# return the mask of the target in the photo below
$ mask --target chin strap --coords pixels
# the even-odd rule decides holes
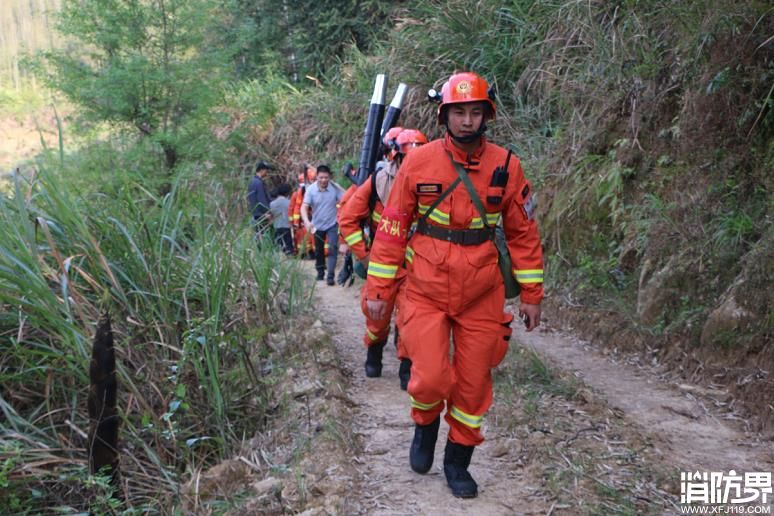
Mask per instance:
[[[487,129],[486,122],[482,121],[481,125],[478,130],[474,133],[466,136],[458,136],[453,133],[447,125],[446,128],[451,138],[460,143],[471,143],[475,141],[481,137],[485,133]]]

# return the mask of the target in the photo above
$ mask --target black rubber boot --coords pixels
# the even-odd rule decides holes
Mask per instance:
[[[448,484],[451,489],[454,496],[461,498],[473,498],[477,496],[477,484],[468,471],[469,466],[474,449],[474,446],[465,446],[447,440],[444,459],[444,471]]]
[[[382,359],[383,349],[385,345],[385,342],[377,343],[379,342],[371,344],[367,349],[367,356],[365,364],[365,372],[367,377],[371,378],[380,377],[382,370]]]
[[[398,375],[399,377],[401,390],[406,391],[410,379],[411,371],[411,367],[412,363],[410,359],[402,358],[400,363]]]
[[[440,422],[440,415],[430,425],[422,425],[416,424],[414,438],[410,450],[410,463],[412,470],[418,473],[423,474],[427,473],[433,465],[434,453]]]
[[[337,276],[336,281],[340,286],[344,286],[347,282],[353,275],[353,261],[352,254],[349,250],[345,256],[343,264]]]

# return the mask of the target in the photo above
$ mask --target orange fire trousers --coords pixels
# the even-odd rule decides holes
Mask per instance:
[[[452,442],[468,446],[478,446],[484,439],[480,430],[484,415],[492,403],[492,384],[491,369],[500,363],[507,351],[513,316],[504,312],[504,297],[502,284],[459,313],[449,313],[432,300],[420,295],[413,295],[410,286],[404,295],[401,307],[401,339],[406,352],[412,361],[411,378],[408,387],[412,406],[411,415],[416,424],[429,425],[447,408],[445,418],[450,427],[449,438]],[[454,347],[451,361],[450,356],[452,338]]]

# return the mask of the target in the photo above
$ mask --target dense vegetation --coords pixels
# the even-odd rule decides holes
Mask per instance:
[[[80,505],[85,480],[84,433],[88,426],[85,411],[91,338],[101,310],[111,313],[119,358],[118,378],[124,415],[121,438],[125,449],[123,494],[136,506],[167,505],[188,468],[229,455],[229,450],[262,425],[259,415],[267,401],[266,376],[258,371],[265,334],[280,330],[305,297],[294,263],[278,261],[271,246],[256,248],[251,229],[224,216],[235,209],[220,182],[179,174],[167,195],[156,195],[140,171],[131,172],[125,163],[115,162],[109,179],[102,168],[67,159],[63,167],[37,162],[38,173],[29,182],[19,179],[12,197],[0,202],[0,254],[2,361],[0,406],[4,415],[0,449],[3,459],[1,504],[5,507],[35,511],[61,500]],[[86,174],[94,170],[87,179],[100,188],[73,188],[55,174]],[[102,484],[85,491],[99,503]]]
[[[179,487],[196,469],[231,454],[244,436],[259,430],[272,378],[253,365],[268,360],[262,342],[302,300],[293,265],[276,260],[272,250],[254,245],[240,197],[253,158],[272,158],[289,171],[303,161],[329,161],[338,165],[357,156],[373,76],[380,71],[413,87],[402,123],[438,137],[434,107],[424,102],[424,92],[458,69],[476,69],[494,82],[498,96],[498,116],[489,133],[496,142],[514,146],[539,192],[540,216],[547,259],[549,301],[563,321],[618,348],[657,356],[687,378],[737,386],[740,404],[757,428],[771,427],[774,412],[755,401],[774,395],[772,335],[772,171],[774,167],[774,11],[764,1],[629,2],[424,0],[420,2],[231,0],[85,1],[66,3],[58,25],[73,43],[64,53],[51,48],[33,67],[54,91],[76,105],[81,139],[77,151],[64,141],[34,162],[35,174],[17,178],[8,195],[0,198],[0,406],[0,506],[36,511],[62,503],[79,507],[87,496],[96,512],[105,511],[107,485],[88,476],[83,454],[89,342],[101,310],[112,313],[121,365],[123,439],[131,452],[122,489],[128,507],[157,509],[179,503]]]
[[[381,70],[414,86],[404,121],[438,137],[433,106],[424,101],[425,88],[439,85],[455,69],[477,69],[495,83],[498,94],[498,118],[489,133],[495,141],[515,147],[530,177],[538,185],[539,213],[547,259],[549,302],[556,308],[559,321],[620,351],[640,353],[650,361],[664,362],[686,380],[723,384],[738,396],[735,407],[746,412],[752,428],[769,428],[774,421],[774,409],[759,404],[761,394],[774,395],[772,333],[772,171],[774,167],[774,13],[765,1],[727,2],[709,0],[677,4],[666,2],[485,1],[423,2],[397,10],[394,29],[371,54],[352,49],[330,84],[309,94],[276,117],[275,131],[258,140],[273,153],[297,160],[311,151],[339,161],[356,155],[363,108],[373,75]]]

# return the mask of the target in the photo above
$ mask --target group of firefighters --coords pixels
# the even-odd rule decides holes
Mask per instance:
[[[439,103],[437,121],[446,128],[445,136],[431,142],[417,129],[392,128],[383,136],[384,161],[363,184],[351,187],[341,199],[338,215],[339,235],[356,260],[355,271],[366,277],[361,292],[361,305],[365,317],[366,377],[380,377],[382,369],[382,356],[394,311],[400,386],[408,391],[415,428],[409,455],[411,469],[423,475],[432,467],[442,412],[449,427],[443,462],[447,483],[455,497],[468,498],[477,496],[477,485],[468,470],[474,448],[483,442],[481,428],[484,416],[492,403],[491,369],[498,365],[507,351],[513,315],[505,311],[505,286],[500,263],[502,256],[495,244],[497,232],[502,231],[512,265],[511,273],[520,286],[519,315],[529,332],[540,324],[543,274],[543,262],[540,239],[535,219],[532,187],[526,179],[518,158],[485,138],[486,123],[496,117],[496,107],[487,81],[473,72],[453,73],[436,96]],[[298,191],[291,201],[291,220],[296,229],[295,241],[301,252],[311,244],[302,227]],[[311,169],[298,179],[301,189],[315,177]]]

